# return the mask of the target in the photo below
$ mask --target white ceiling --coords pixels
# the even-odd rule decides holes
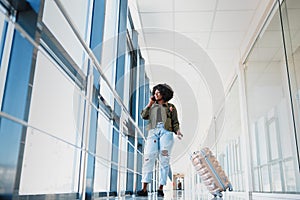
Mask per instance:
[[[225,86],[230,82],[241,57],[240,47],[252,22],[254,15],[259,7],[260,2],[265,2],[260,0],[171,0],[137,0],[138,9],[143,29],[148,28],[154,28],[162,31],[166,30],[174,32],[176,34],[182,34],[189,39],[194,41],[207,53],[209,57],[214,63],[221,76],[221,80]],[[179,43],[170,35],[165,37],[156,31],[147,31],[143,35],[145,39],[145,45],[150,47],[154,37],[157,42],[159,36],[161,41],[168,44],[173,47],[180,46],[187,49],[189,48]],[[160,63],[160,61],[165,59],[161,56],[148,53],[148,64],[156,63]],[[169,66],[175,65],[174,58],[169,60]],[[193,52],[193,49],[188,50]]]

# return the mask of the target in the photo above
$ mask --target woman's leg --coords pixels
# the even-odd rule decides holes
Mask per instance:
[[[143,183],[143,190],[147,188],[147,184],[151,182],[152,180],[153,169],[154,167],[155,161],[157,157],[158,151],[158,138],[155,134],[156,129],[152,129],[151,131],[150,129],[148,134],[149,134],[145,143],[144,152],[144,160],[142,170],[142,178],[141,182]]]
[[[169,168],[170,162],[170,157],[172,148],[174,143],[173,132],[168,131],[164,129],[162,129],[162,133],[160,139],[160,150],[159,154],[160,164],[160,177],[159,181],[161,190],[165,184],[166,185],[168,175],[170,167]]]

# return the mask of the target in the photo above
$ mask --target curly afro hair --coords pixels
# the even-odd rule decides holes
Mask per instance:
[[[161,93],[162,97],[162,99],[166,102],[172,99],[173,97],[174,92],[172,88],[169,85],[165,84],[159,84],[155,86],[154,85],[152,92],[153,97],[154,95],[156,90],[157,90]]]

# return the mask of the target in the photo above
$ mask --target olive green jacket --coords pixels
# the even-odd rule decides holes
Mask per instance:
[[[169,131],[175,132],[175,133],[180,129],[179,124],[177,113],[177,109],[176,108],[173,104],[169,103],[166,103],[161,106],[165,109],[161,109],[162,119],[164,123],[164,128]],[[142,110],[141,115],[143,119],[148,120],[149,120],[147,128],[147,130],[154,129],[156,126],[156,110],[160,105],[156,103],[155,103],[149,108],[150,107],[146,107]]]

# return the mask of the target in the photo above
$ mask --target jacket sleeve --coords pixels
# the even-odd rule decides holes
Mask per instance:
[[[145,107],[142,111],[141,113],[141,117],[146,120],[149,120],[150,112],[150,108],[149,107]]]
[[[174,132],[176,132],[180,129],[178,117],[177,110],[175,106],[173,105],[172,104],[173,109],[172,110],[172,119],[171,117],[172,121],[172,128]]]

